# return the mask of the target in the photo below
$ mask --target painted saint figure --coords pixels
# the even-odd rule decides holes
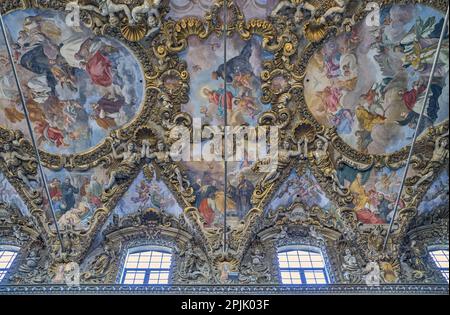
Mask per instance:
[[[238,182],[236,186],[234,191],[233,198],[235,200],[238,216],[242,219],[248,211],[252,208],[251,199],[252,194],[254,190],[254,186],[251,181],[245,178],[244,174],[240,174],[238,178]]]
[[[75,198],[75,194],[77,194],[81,191],[76,187],[72,185],[70,178],[66,178],[62,184],[61,185],[62,202],[60,206],[60,209],[64,212],[66,212],[70,210],[75,206],[76,202]]]
[[[205,220],[206,225],[204,226],[209,227],[213,224],[215,216],[214,206],[215,194],[218,190],[216,187],[215,182],[213,182],[212,185],[206,185],[201,187],[198,193],[198,197],[200,201],[198,209],[201,214]]]
[[[79,61],[80,65],[85,67],[85,69],[94,84],[107,87],[113,84],[112,63],[107,56],[116,50],[113,46],[107,45],[100,40],[95,40],[91,38],[87,38],[80,47],[79,51],[74,55],[75,59]]]
[[[213,91],[207,88],[204,88],[203,91],[204,96],[208,98],[209,104],[214,106],[214,108],[217,108],[217,112],[219,117],[224,117],[224,113],[225,103],[227,107],[227,111],[232,111],[233,99],[234,98],[233,94],[229,91],[227,91],[225,95],[225,93],[224,89],[219,89],[215,91]]]

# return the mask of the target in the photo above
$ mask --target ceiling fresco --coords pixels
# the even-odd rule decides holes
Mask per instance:
[[[365,284],[365,273],[375,262],[382,272],[381,282],[386,285],[445,283],[443,278],[425,263],[417,264],[429,245],[448,244],[448,34],[444,38],[434,74],[431,70],[444,22],[447,1],[425,1],[209,0],[80,0],[76,1],[14,0],[0,3],[7,38],[0,37],[0,244],[20,246],[19,262],[7,284],[40,286],[61,283],[63,269],[75,262],[80,269],[82,284],[116,284],[128,249],[150,245],[171,247],[175,255],[170,282],[175,285],[275,285],[281,282],[276,263],[277,247],[303,243],[323,249],[333,283],[360,286]],[[225,127],[247,134],[230,147],[234,154],[241,143],[246,145],[241,159],[226,160]],[[257,138],[273,149],[263,133],[276,129],[277,154],[252,159]],[[413,149],[409,156],[423,103],[426,107]],[[429,98],[425,100],[428,77],[432,76]],[[179,159],[188,146],[190,159]],[[257,130],[258,138],[250,137],[251,130]],[[373,7],[380,22],[373,21]],[[40,175],[42,165],[45,181]]]
[[[19,211],[23,216],[28,216],[29,212],[27,207],[22,199],[18,196],[16,191],[14,187],[9,183],[6,177],[2,174],[0,174],[0,188],[1,192],[0,197],[0,203],[3,205],[8,205],[15,209]],[[3,216],[7,216],[6,210],[2,210],[4,211]]]
[[[50,195],[57,220],[59,229],[87,230],[95,210],[103,206],[102,196],[103,188],[109,177],[103,168],[97,167],[86,171],[68,171],[64,169],[57,171],[47,171],[46,174],[50,191]]]
[[[427,192],[424,196],[418,208],[418,216],[423,216],[429,213],[441,208],[445,208],[449,201],[448,185],[447,184],[449,179],[448,166],[435,180],[429,188]]]
[[[31,9],[18,11],[5,15],[5,24],[10,37],[9,41],[14,48],[14,56],[33,126],[39,148],[52,153],[74,153],[84,151],[94,146],[113,130],[125,125],[138,113],[144,96],[143,74],[138,62],[131,52],[117,40],[94,36],[93,32],[86,27],[72,28],[65,23],[65,13],[56,11]],[[19,105],[3,107],[2,124],[12,129],[26,130],[25,116]],[[5,103],[19,104],[17,92],[5,99]],[[14,89],[15,82],[10,80],[5,89]],[[3,49],[1,53],[5,58],[7,50]]]
[[[149,180],[147,176],[142,173],[140,173],[133,182],[128,190],[117,204],[113,212],[113,216],[116,215],[120,218],[136,212],[144,211],[149,208],[153,208],[172,216],[179,218],[181,216],[183,211],[178,204],[172,193],[167,187],[163,181],[154,176]]]
[[[321,50],[314,55],[309,62],[305,79],[305,99],[310,109],[319,122],[330,127],[336,127],[338,134],[348,143],[360,151],[376,154],[391,153],[397,151],[410,143],[420,114],[423,95],[432,66],[433,58],[440,35],[444,19],[444,15],[438,11],[422,5],[412,5],[404,6],[394,5],[385,7],[381,10],[380,21],[383,27],[377,28],[369,26],[364,22],[357,23],[351,33],[346,33],[326,42]],[[448,47],[443,47],[431,87],[432,94],[425,112],[425,118],[421,132],[431,125],[438,124],[448,117],[448,86]],[[364,76],[364,80],[357,79]]]

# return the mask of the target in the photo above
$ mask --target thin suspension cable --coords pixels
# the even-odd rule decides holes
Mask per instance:
[[[442,45],[442,43],[446,33],[449,14],[449,8],[448,6],[440,37],[434,58],[430,75],[428,81],[425,97],[424,97],[420,115],[415,129],[413,138],[402,179],[398,194],[396,200],[394,210],[384,242],[383,247],[383,251],[386,249],[387,243],[391,233],[398,209],[402,192],[404,187],[409,167],[413,153],[415,144],[418,136],[418,132],[420,128],[425,109],[428,99],[431,85],[434,74],[439,57],[440,52]]]
[[[224,108],[224,145],[224,191],[224,223],[223,248],[223,252],[226,253],[227,251],[227,235],[228,231],[227,222],[227,207],[228,187],[228,183],[227,174],[228,170],[227,159],[227,122],[228,112],[227,89],[227,34],[228,30],[227,26],[228,20],[228,9],[227,11],[228,0],[224,0],[223,6],[224,16],[224,32],[223,36],[224,54],[224,71],[223,69],[224,90],[223,101],[222,101]]]
[[[48,200],[50,207],[52,216],[55,226],[58,238],[61,246],[61,250],[64,251],[63,243],[61,234],[58,225],[56,217],[54,208],[50,194],[46,178],[42,165],[39,151],[34,135],[28,110],[25,99],[18,76],[9,42],[7,34],[6,29],[1,12],[0,13],[0,24],[5,41],[6,46],[9,60],[11,64],[15,80],[18,90],[22,106],[28,128],[38,164],[38,168],[46,196]]]

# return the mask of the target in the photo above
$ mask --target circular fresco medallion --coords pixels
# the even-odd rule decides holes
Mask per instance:
[[[27,9],[15,11],[4,16],[5,23],[22,91],[25,96],[30,117],[39,148],[51,153],[75,153],[84,151],[96,145],[113,130],[121,127],[130,122],[139,111],[144,98],[144,76],[138,61],[130,51],[117,40],[96,35],[89,29],[83,26],[69,26],[65,21],[65,13],[49,10]],[[1,112],[0,125],[10,129],[22,129],[28,134],[27,126],[14,76],[8,62],[6,46],[0,43],[1,71],[0,90],[9,92],[0,94]]]
[[[356,25],[351,32],[339,36],[328,41],[311,59],[307,67],[305,79],[305,100],[310,110],[319,122],[329,127],[336,127],[338,133],[349,145],[362,152],[373,154],[392,153],[411,143],[424,100],[425,92],[444,19],[443,13],[424,5],[393,5],[381,8],[379,23],[368,23],[365,19]],[[423,123],[419,129],[421,133],[430,126],[440,123],[448,118],[448,47],[448,35],[443,44],[431,87],[429,100],[426,105]]]

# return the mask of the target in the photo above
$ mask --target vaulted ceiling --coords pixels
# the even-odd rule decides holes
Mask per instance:
[[[443,280],[425,265],[413,263],[431,245],[448,243],[448,33],[439,44],[447,3],[443,1],[369,1],[334,1],[182,0],[170,1],[140,0],[74,1],[17,0],[0,3],[6,38],[0,35],[0,243],[19,245],[24,263],[11,279],[11,284],[53,283],[61,267],[73,261],[81,265],[83,283],[115,283],[124,249],[143,244],[171,245],[179,255],[174,283],[252,284],[277,283],[273,256],[277,246],[303,241],[327,250],[337,283],[362,283],[361,274],[350,277],[343,259],[348,248],[362,269],[371,261],[379,262],[385,283],[423,283]],[[199,125],[206,131],[232,126],[276,128],[279,156],[269,171],[262,171],[268,160],[247,158],[231,160],[176,160],[167,153],[184,136],[194,140]],[[214,145],[215,138],[203,136],[199,151],[222,150],[224,144]],[[262,248],[265,268],[253,268],[250,260]],[[189,274],[192,258],[203,272],[195,276]],[[237,281],[224,276],[226,270],[240,274]],[[441,52],[433,72],[432,65],[438,46]],[[429,93],[423,116],[421,112],[428,85]],[[248,135],[243,142],[252,143]]]

